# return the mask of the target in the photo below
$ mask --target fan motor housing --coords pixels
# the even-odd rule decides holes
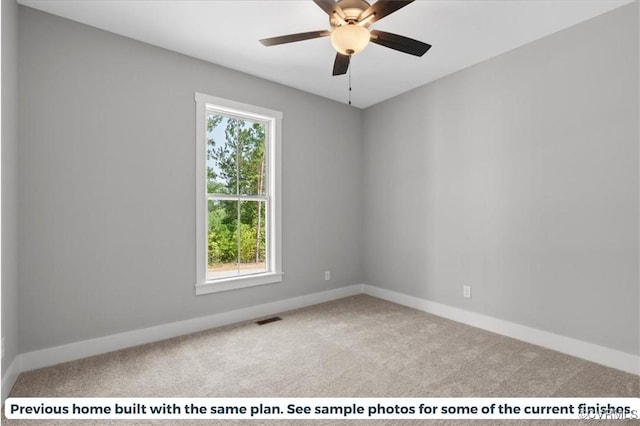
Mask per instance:
[[[351,21],[357,22],[358,17],[366,10],[371,6],[367,1],[363,0],[340,0],[335,4],[344,12],[345,16],[344,20],[348,22]],[[339,23],[334,16],[330,16],[330,24],[333,28],[337,27]]]

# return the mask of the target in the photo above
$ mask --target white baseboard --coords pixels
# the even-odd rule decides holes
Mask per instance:
[[[339,288],[282,300],[222,313],[156,326],[83,341],[26,353],[20,355],[20,362],[21,372],[48,366],[152,342],[257,318],[286,311],[362,293],[362,284]]]
[[[4,403],[17,379],[17,378],[21,371],[20,360],[20,354],[14,358],[9,367],[5,373],[2,377],[1,384],[1,399],[2,403]]]
[[[550,349],[620,370],[640,376],[640,356],[627,353],[545,331],[529,327],[477,313],[472,312],[393,291],[365,284],[363,288],[363,293],[382,299],[426,312],[472,326]]]

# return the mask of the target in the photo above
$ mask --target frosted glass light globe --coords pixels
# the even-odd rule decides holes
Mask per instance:
[[[340,53],[344,55],[348,55],[355,54],[361,51],[368,45],[370,38],[370,33],[366,28],[353,24],[340,26],[335,28],[331,34],[331,42],[334,48]]]

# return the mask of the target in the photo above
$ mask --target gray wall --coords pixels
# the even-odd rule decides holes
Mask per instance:
[[[19,153],[19,270],[20,278],[19,325],[21,353],[96,337],[227,311],[358,283],[362,277],[360,219],[363,213],[357,200],[361,195],[362,111],[312,95],[30,9],[21,6],[19,25],[20,148]],[[283,111],[283,255],[284,283],[196,297],[194,293],[195,275],[195,173],[195,91]],[[332,270],[332,280],[325,282],[323,270]]]
[[[365,271],[367,283],[631,353],[639,354],[639,312],[638,235],[639,199],[638,3],[634,3],[477,65],[365,110]],[[472,285],[472,299],[462,299],[462,285]]]
[[[2,376],[18,353],[18,292],[17,269],[17,206],[18,202],[17,191],[18,184],[17,167],[18,140],[17,111],[17,57],[18,43],[17,39],[18,25],[18,6],[14,0],[2,0],[2,100],[2,231],[2,336],[5,340],[5,355],[2,359]]]

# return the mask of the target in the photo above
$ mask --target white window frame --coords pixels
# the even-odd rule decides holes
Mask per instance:
[[[195,289],[196,295],[200,295],[280,282],[283,278],[282,265],[281,194],[281,128],[282,116],[281,112],[195,92],[196,110],[196,267],[196,280]],[[207,110],[214,110],[221,113],[267,123],[269,133],[265,139],[269,145],[266,150],[269,164],[267,181],[268,215],[267,252],[268,271],[264,273],[227,277],[211,280],[207,279],[208,226],[207,159]]]

